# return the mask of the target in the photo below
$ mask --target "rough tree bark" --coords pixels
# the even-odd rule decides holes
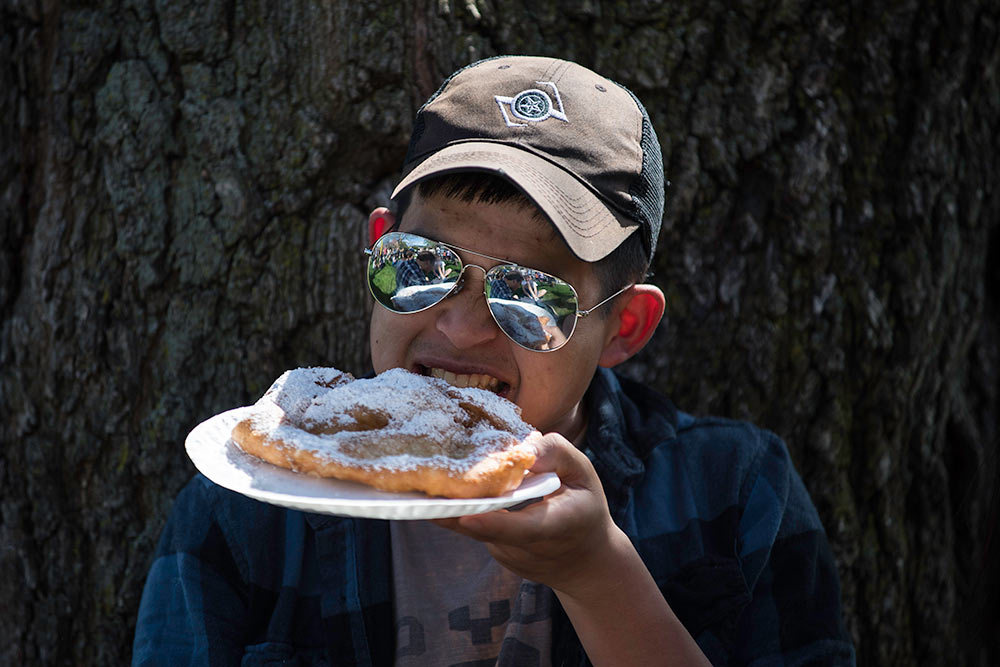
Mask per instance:
[[[991,0],[850,2],[569,2],[497,0],[270,2],[131,0],[61,3],[42,0],[5,0],[0,11],[0,609],[0,663],[102,665],[126,662],[141,586],[172,497],[193,472],[181,448],[186,431],[208,415],[253,400],[282,369],[326,363],[362,373],[367,368],[367,298],[359,282],[364,217],[394,182],[415,108],[457,65],[503,51],[573,58],[627,84],[646,102],[662,142],[669,179],[667,221],[652,279],[668,292],[669,320],[627,372],[665,390],[686,410],[750,418],[785,436],[824,519],[840,564],[847,618],[863,664],[998,664],[996,536],[997,412],[1000,326],[999,7]]]

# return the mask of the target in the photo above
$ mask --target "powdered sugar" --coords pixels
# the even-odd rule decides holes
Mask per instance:
[[[327,391],[338,383],[345,383],[354,380],[353,375],[330,368],[301,368],[284,372],[272,385],[259,403],[272,403],[288,415],[289,419],[298,420],[316,397]]]
[[[253,420],[255,427],[269,432],[269,439],[282,440],[328,461],[376,469],[412,469],[422,464],[462,471],[467,470],[487,456],[524,439],[533,430],[520,419],[520,411],[514,404],[486,390],[454,387],[439,379],[417,375],[402,369],[391,369],[373,378],[348,381],[352,376],[330,368],[305,368],[287,371],[268,390],[256,406],[259,410]],[[404,441],[411,453],[400,453]]]

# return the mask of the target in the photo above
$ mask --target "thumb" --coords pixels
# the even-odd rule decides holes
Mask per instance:
[[[536,452],[536,461],[530,469],[534,473],[555,472],[563,483],[569,485],[588,485],[587,482],[592,476],[596,477],[596,472],[587,456],[561,435],[554,432],[543,435],[539,432],[535,432],[524,441],[533,446]]]

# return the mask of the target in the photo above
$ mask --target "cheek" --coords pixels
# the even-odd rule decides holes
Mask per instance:
[[[398,346],[393,339],[393,332],[397,330],[392,325],[390,314],[377,307],[373,312],[370,322],[370,333],[369,338],[372,364],[376,373],[381,373],[399,363],[394,363],[393,356],[398,350]]]
[[[416,342],[425,335],[428,328],[433,328],[435,314],[431,311],[409,315],[392,314],[383,308],[376,306],[372,313],[369,332],[369,339],[372,365],[377,374],[394,367],[407,367],[410,353]]]
[[[585,379],[576,377],[576,375],[586,375],[586,371],[578,367],[578,360],[572,357],[561,358],[557,353],[543,354],[522,351],[519,363],[521,378],[518,402],[526,419],[537,427],[546,426],[551,427],[576,404],[577,384],[589,385],[589,376]]]
[[[522,368],[527,371],[525,405],[547,406],[553,412],[572,408],[589,387],[602,352],[603,330],[593,327],[588,330],[578,330],[564,349],[548,354],[523,352],[520,358]]]

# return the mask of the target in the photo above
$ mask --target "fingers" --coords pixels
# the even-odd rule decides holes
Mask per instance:
[[[486,542],[512,544],[517,543],[530,543],[546,533],[549,525],[547,504],[542,501],[517,512],[500,510],[483,514],[432,520],[436,524],[477,540]],[[558,491],[548,497],[560,492]]]
[[[542,434],[535,432],[524,441],[536,450],[536,461],[530,470],[535,473],[552,472],[557,474],[562,483],[559,489],[545,497],[542,501],[531,504],[516,511],[503,510],[477,515],[435,520],[436,524],[477,540],[495,544],[525,545],[550,539],[565,539],[567,534],[588,525],[598,516],[608,511],[600,481],[589,459],[559,433]]]
[[[535,433],[526,440],[536,450],[536,460],[531,470],[536,473],[555,472],[562,482],[559,489],[537,502],[516,511],[500,510],[484,514],[434,520],[435,524],[485,543],[491,555],[504,567],[527,578],[555,587],[575,580],[595,551],[605,540],[613,524],[600,481],[594,468],[587,457],[559,434],[552,433],[545,435]]]
[[[559,536],[593,520],[595,514],[606,512],[606,503],[600,481],[589,459],[558,433],[543,435],[536,433],[525,440],[536,449],[536,460],[530,471],[537,473],[555,472],[562,482],[560,488],[539,502],[528,505],[516,511],[503,510],[453,519],[437,520],[437,524],[478,540],[499,544],[526,544]]]

